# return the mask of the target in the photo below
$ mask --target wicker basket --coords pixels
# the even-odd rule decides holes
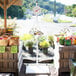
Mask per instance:
[[[10,46],[15,45],[19,45],[19,37],[11,37],[9,40],[9,44]]]
[[[0,39],[0,46],[7,46],[8,44],[8,40],[2,39]]]

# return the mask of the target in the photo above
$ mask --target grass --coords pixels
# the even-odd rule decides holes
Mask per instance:
[[[71,27],[76,27],[76,24],[72,24],[72,25],[69,26]]]
[[[53,24],[53,19],[51,14],[47,14],[43,16],[42,20],[46,22],[52,22]],[[58,23],[71,23],[73,21],[65,20],[58,19]]]
[[[64,20],[58,19],[58,22],[61,23],[71,23],[73,21]]]
[[[53,19],[51,18],[51,14],[47,14],[43,16],[42,20],[46,22],[53,22]]]

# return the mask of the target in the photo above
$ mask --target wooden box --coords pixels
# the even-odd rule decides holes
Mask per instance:
[[[17,54],[12,54],[10,53],[6,52],[4,53],[0,53],[0,72],[17,72],[18,67],[17,66],[18,61]]]
[[[16,75],[14,76],[17,76],[18,72],[18,53],[11,53],[10,50],[10,46],[8,47],[6,47],[6,52],[4,53],[0,53],[0,72],[4,72],[9,73],[7,72],[12,73],[16,73]]]
[[[65,60],[60,60],[59,62],[60,68],[69,68],[69,60],[63,59]]]
[[[72,59],[76,59],[76,45],[72,45],[70,46],[59,46],[59,57],[60,55],[59,64],[59,74],[63,72],[66,73],[64,72],[69,72],[70,74],[70,60]]]
[[[73,51],[68,51],[70,52],[66,51],[62,51],[58,52],[60,53],[60,59],[67,59],[71,58],[69,59],[74,58],[74,56],[75,52]]]

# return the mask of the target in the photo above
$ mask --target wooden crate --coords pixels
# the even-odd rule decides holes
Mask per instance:
[[[62,72],[70,72],[70,59],[76,59],[76,45],[71,45],[73,46],[59,46],[59,57],[60,55],[59,64],[59,73]]]
[[[61,68],[69,68],[69,60],[65,59],[63,60],[59,60],[60,69]]]
[[[62,51],[58,52],[60,53],[60,59],[65,59],[74,58],[75,52],[76,51],[68,51],[70,52],[66,51]]]
[[[9,53],[11,53],[11,46],[7,46],[5,51]],[[19,52],[19,50],[18,52],[19,48],[16,44],[15,46],[17,46],[17,54]],[[16,53],[15,52],[15,54],[16,54]]]
[[[70,76],[70,72],[61,72],[57,75],[60,76]]]
[[[17,58],[18,54],[16,53],[17,54],[13,54],[9,52],[4,52],[6,53],[0,53],[0,72],[16,72],[14,73],[18,72],[18,56]]]
[[[70,72],[70,69],[68,68],[59,68],[59,72]]]

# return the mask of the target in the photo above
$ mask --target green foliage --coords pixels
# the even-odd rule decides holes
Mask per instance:
[[[72,24],[72,25],[69,26],[71,27],[76,27],[76,24]]]
[[[39,45],[43,48],[48,48],[50,46],[49,42],[45,40],[45,41],[40,42],[40,44]]]
[[[34,43],[34,42],[29,40],[29,41],[26,42],[26,46],[31,47],[33,47]]]
[[[38,38],[38,41],[41,42],[47,39],[46,38],[45,36],[42,36]]]
[[[24,41],[33,39],[33,35],[29,34],[25,34],[19,38]]]
[[[48,40],[50,41],[54,41],[54,37],[52,36],[48,36]]]
[[[24,12],[23,12],[22,8],[23,7],[17,6],[12,5],[9,9],[8,7],[7,13],[7,17],[10,16],[13,18],[15,17],[20,18],[22,18],[24,16]],[[3,9],[1,9],[0,7],[0,14],[3,19],[4,17]]]
[[[46,22],[53,22],[53,19],[51,18],[51,14],[47,14],[43,16],[42,20]]]
[[[74,17],[76,17],[76,6],[72,11]]]
[[[43,8],[41,8],[41,12],[44,13],[44,14],[48,12],[48,10]]]
[[[54,39],[55,38],[51,35],[52,36],[48,36],[48,40],[50,44],[51,47],[55,48]]]
[[[31,19],[32,16],[29,14],[28,14],[25,16],[29,19]]]
[[[71,5],[73,6],[67,6],[65,7],[66,13],[67,16],[71,16],[72,18],[72,16],[76,17],[76,4]]]
[[[71,23],[73,21],[64,20],[58,19],[58,22],[61,23]]]
[[[22,8],[23,7],[17,6],[13,6],[13,5],[9,8],[8,8],[7,12],[7,16],[11,16],[12,18],[17,17],[18,18],[22,18],[24,14]]]
[[[28,9],[32,10],[33,8],[36,4],[35,0],[23,0],[23,4],[20,8],[20,6],[16,6],[12,5],[9,9],[8,7],[7,14],[7,16],[11,16],[13,19],[13,17],[22,18],[23,17],[25,12],[26,12],[26,9]],[[42,9],[43,7],[42,12],[43,13],[47,13],[49,11],[53,11],[54,10],[53,3],[54,5],[54,1],[46,0],[38,0],[38,4]],[[57,9],[55,10],[59,13],[63,13],[64,9],[64,5],[59,3],[56,3]],[[3,13],[3,9],[0,8],[0,14],[2,18],[4,17]]]
[[[62,45],[64,45],[65,37],[63,37],[63,36],[59,38],[59,43]]]

